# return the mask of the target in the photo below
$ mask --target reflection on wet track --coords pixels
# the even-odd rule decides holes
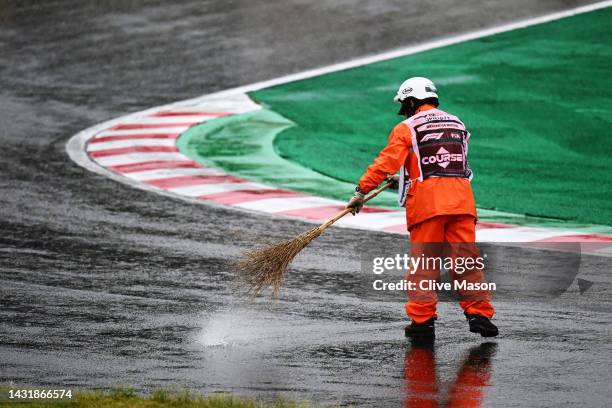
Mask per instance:
[[[478,407],[482,406],[484,395],[489,384],[492,367],[492,359],[495,354],[497,344],[492,342],[487,342],[469,348],[453,382],[449,385],[446,395],[441,395],[441,384],[436,373],[435,345],[413,345],[406,354],[404,369],[404,376],[406,383],[406,392],[405,407],[437,407],[441,406],[456,407]]]

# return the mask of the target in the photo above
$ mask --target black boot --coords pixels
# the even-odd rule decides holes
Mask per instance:
[[[411,339],[413,343],[421,343],[425,344],[428,343],[432,343],[435,339],[435,317],[421,323],[417,323],[412,320],[411,324],[405,327],[405,336]]]
[[[493,337],[497,336],[499,332],[497,327],[487,318],[483,316],[477,315],[469,315],[465,314],[469,324],[469,331],[475,333],[479,333],[483,337]]]

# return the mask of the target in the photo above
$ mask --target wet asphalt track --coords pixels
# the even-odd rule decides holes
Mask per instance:
[[[129,188],[86,171],[69,161],[63,146],[71,135],[88,126],[131,111],[415,43],[424,40],[572,7],[587,1],[513,1],[373,2],[331,1],[320,2],[288,1],[266,6],[255,2],[183,2],[179,5],[164,5],[151,1],[100,1],[87,5],[79,1],[0,1],[0,281],[0,382],[92,388],[130,385],[143,392],[158,387],[186,386],[207,392],[222,391],[273,398],[280,393],[318,402],[377,406],[420,405],[423,399],[456,400],[480,391],[487,395],[484,406],[607,406],[611,397],[610,260],[584,257],[579,276],[596,283],[581,297],[575,291],[552,301],[498,302],[498,323],[503,334],[491,345],[468,333],[456,305],[441,302],[437,345],[433,351],[413,349],[402,339],[404,320],[401,295],[381,301],[354,274],[360,268],[357,247],[384,247],[398,241],[398,236],[333,229],[314,244],[295,264],[280,304],[247,304],[234,292],[228,260],[264,235],[272,240],[289,237],[310,227],[297,221],[268,219],[190,204]],[[486,388],[469,387],[469,372],[490,384]],[[437,378],[421,376],[437,366]]]

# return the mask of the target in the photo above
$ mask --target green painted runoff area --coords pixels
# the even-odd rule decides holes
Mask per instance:
[[[390,130],[401,118],[396,115],[398,106],[391,100],[399,84],[409,76],[428,76],[438,85],[442,108],[461,117],[471,131],[470,162],[475,174],[473,185],[479,208],[598,224],[612,225],[612,7],[603,10],[408,56],[274,87],[251,93],[252,98],[296,125],[285,129],[274,139],[274,148],[280,156],[314,171],[354,185],[366,167],[385,144]],[[320,193],[328,196],[328,186],[320,185]],[[289,180],[292,174],[282,174]]]

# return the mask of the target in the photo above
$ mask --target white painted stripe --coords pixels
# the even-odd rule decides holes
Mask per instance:
[[[390,227],[401,227],[401,229],[391,230],[393,231],[386,230],[385,232],[398,234],[405,235],[409,236],[409,232],[406,228],[406,223],[404,222],[403,224],[399,224],[392,226],[387,226]]]
[[[127,119],[121,123],[123,124],[180,124],[187,123],[202,122],[218,118],[220,116],[211,114],[209,115],[195,115],[173,116],[140,116],[132,118]],[[203,110],[201,107],[199,111]]]
[[[114,166],[128,164],[132,164],[151,161],[166,161],[181,160],[186,161],[191,160],[179,152],[134,152],[136,153],[131,153],[109,156],[94,158],[93,160],[102,166],[108,167],[109,166]]]
[[[314,196],[308,196],[304,197],[297,197],[275,198],[264,199],[236,204],[234,205],[241,208],[269,213],[275,213],[287,211],[333,205],[344,205],[341,202]]]
[[[589,250],[589,246],[586,246],[586,251],[588,253],[593,253],[598,255],[607,256],[612,256],[612,245],[609,246],[604,248],[603,248],[591,251]],[[583,252],[585,249],[585,248],[583,248]]]
[[[525,227],[518,227],[516,228],[504,228],[480,229],[476,231],[476,238],[478,242],[516,242],[535,241],[565,235],[573,235],[578,234],[575,232],[563,230],[533,228]]]
[[[127,173],[126,172],[125,176],[135,180],[141,181],[163,179],[184,176],[214,175],[225,175],[226,173],[217,169],[205,168],[173,168],[169,169],[161,169]]]
[[[271,187],[255,183],[246,183],[227,183],[205,184],[182,187],[173,188],[166,190],[171,192],[189,197],[198,197],[202,195],[212,194],[240,190],[251,190],[274,189]]]
[[[88,144],[87,151],[90,152],[118,148],[130,147],[137,146],[175,146],[175,139],[127,139],[125,140],[121,140],[105,142],[93,143]]]
[[[177,126],[175,127],[162,127],[156,128],[134,129],[109,130],[105,130],[97,134],[96,137],[113,136],[135,135],[144,134],[170,134],[181,133],[188,129],[191,126]]]
[[[357,227],[372,229],[380,229],[397,225],[405,225],[406,219],[406,215],[405,211],[392,211],[394,212],[368,213],[361,213],[354,217],[350,216],[345,217],[338,221],[338,225]]]

